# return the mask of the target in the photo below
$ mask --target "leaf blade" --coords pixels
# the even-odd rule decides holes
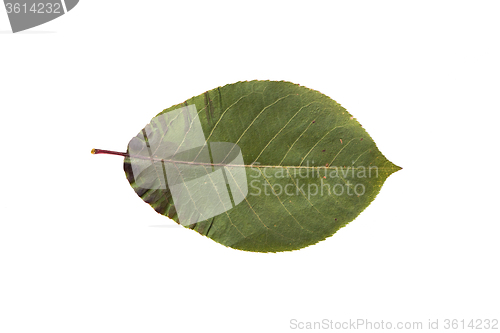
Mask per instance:
[[[227,185],[229,194],[245,198],[231,209],[202,221],[197,221],[187,226],[226,246],[242,250],[264,252],[275,252],[299,249],[325,239],[354,219],[373,201],[388,176],[400,169],[382,155],[369,135],[353,117],[339,104],[319,92],[284,81],[252,81],[237,83],[214,89],[165,110],[155,117],[160,124],[163,116],[180,109],[193,106],[196,112],[207,147],[218,142],[234,144],[230,150],[240,146],[244,164],[231,164],[232,169],[244,168],[249,187],[260,191],[257,196],[237,189],[233,190]],[[155,180],[151,169],[147,173],[157,188],[145,192],[141,186],[149,185],[143,179],[134,177],[131,158],[125,158],[124,167],[127,178],[138,195],[158,212],[179,222],[177,211],[181,205],[179,201],[176,209],[170,187]],[[148,130],[161,141],[172,127],[165,124],[155,125],[152,121]],[[184,121],[178,139],[177,152],[192,129],[192,121]],[[211,155],[202,162],[213,169],[204,168],[208,177],[216,168],[229,169],[213,162]],[[359,177],[363,167],[366,172],[376,172],[376,176]],[[341,188],[347,192],[354,192],[354,196],[346,193],[341,195],[331,192]],[[225,184],[229,183],[234,174],[226,172]],[[132,139],[126,152],[130,152],[134,144]],[[175,164],[190,162],[166,160]],[[217,202],[208,200],[204,207]],[[360,187],[364,189],[362,195],[358,195]],[[239,184],[234,178],[232,184]],[[135,139],[141,141],[140,134]]]

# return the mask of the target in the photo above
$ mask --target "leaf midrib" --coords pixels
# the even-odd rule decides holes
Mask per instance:
[[[335,166],[290,166],[272,165],[240,164],[214,163],[200,162],[180,161],[168,159],[163,159],[151,157],[132,155],[127,155],[128,158],[136,158],[140,159],[166,163],[179,164],[191,165],[206,166],[234,167],[257,168],[274,168],[297,169],[326,169],[328,170],[333,169],[344,168],[358,170],[362,168],[369,168],[364,166],[357,167]],[[383,170],[392,169],[392,168],[372,166],[368,167],[376,167]]]

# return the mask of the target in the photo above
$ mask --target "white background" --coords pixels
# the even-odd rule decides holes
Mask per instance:
[[[498,148],[500,73],[500,6],[498,1],[425,1],[259,2],[117,1],[83,1],[61,18],[19,34],[12,34],[5,10],[0,6],[0,113],[1,136],[0,309],[0,332],[290,332],[290,319],[301,321],[365,319],[375,322],[420,321],[454,319],[500,319],[499,285]],[[298,251],[274,254],[249,253],[226,248],[157,214],[134,193],[124,176],[121,157],[90,154],[91,148],[125,151],[129,140],[161,110],[220,85],[251,79],[288,80],[321,91],[346,107],[368,131],[386,157],[404,169],[388,178],[376,200],[354,221],[327,240]]]

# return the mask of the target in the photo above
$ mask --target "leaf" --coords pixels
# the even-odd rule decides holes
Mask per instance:
[[[289,82],[279,81],[251,81],[231,84],[211,90],[165,110],[159,114],[129,142],[124,168],[128,181],[137,194],[157,211],[179,223],[228,247],[247,251],[270,252],[296,250],[318,242],[330,236],[357,216],[372,202],[388,176],[401,168],[395,165],[384,157],[366,131],[341,105],[319,92]]]

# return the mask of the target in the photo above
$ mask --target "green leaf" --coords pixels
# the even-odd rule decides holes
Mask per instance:
[[[270,252],[296,250],[318,242],[330,236],[357,216],[372,202],[388,176],[401,168],[395,165],[384,157],[366,131],[341,105],[319,92],[289,82],[279,81],[251,81],[231,84],[211,90],[165,110],[158,115],[130,141],[124,163],[124,169],[131,186],[139,196],[159,213],[228,247],[247,251]]]

